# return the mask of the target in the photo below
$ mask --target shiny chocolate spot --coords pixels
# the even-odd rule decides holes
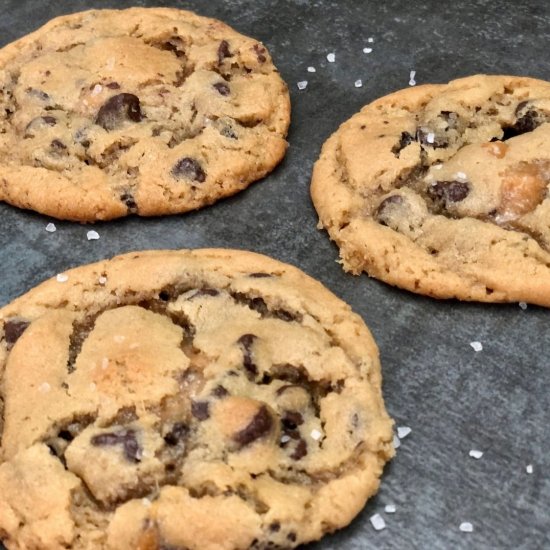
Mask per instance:
[[[445,207],[452,203],[460,202],[468,196],[470,189],[468,183],[454,180],[452,181],[438,181],[428,187],[427,192],[429,197],[435,202],[440,203]]]
[[[218,82],[213,84],[213,88],[217,90],[219,94],[223,96],[227,96],[230,95],[230,89],[228,85],[222,82]]]
[[[126,121],[139,122],[143,119],[141,111],[139,98],[133,94],[127,93],[120,93],[108,99],[99,110],[95,122],[108,131],[114,130]]]
[[[266,50],[266,48],[259,44],[254,44],[253,48],[256,54],[257,58],[260,63],[265,63],[267,59],[266,54],[265,56]]]
[[[285,411],[281,419],[281,421],[284,427],[289,430],[296,430],[298,426],[303,424],[304,420],[302,414],[296,411]]]
[[[246,370],[253,376],[258,374],[258,370],[252,358],[251,348],[257,336],[253,334],[244,334],[237,341],[240,345],[242,349],[243,353],[243,365]]]
[[[279,531],[281,526],[280,522],[276,521],[274,522],[272,522],[269,526],[270,531],[273,532],[277,532]]]
[[[300,438],[292,454],[290,455],[292,459],[296,460],[300,460],[302,458],[307,455],[307,444],[305,440],[301,438]]]
[[[271,430],[273,423],[273,418],[265,405],[263,404],[247,426],[242,430],[236,433],[233,437],[234,440],[242,446],[246,446],[266,434]]]
[[[116,432],[97,434],[91,438],[91,444],[95,446],[107,446],[122,445],[125,457],[130,461],[135,463],[140,462],[142,453],[142,451],[137,440],[135,430],[131,429],[124,429]]]
[[[207,401],[193,401],[191,405],[191,411],[192,415],[200,421],[206,420],[210,417],[209,404]]]
[[[29,321],[13,319],[11,320],[7,320],[4,325],[4,336],[5,340],[9,347],[13,346],[30,324]]]
[[[218,60],[218,64],[222,64],[225,58],[233,57],[232,56],[229,49],[229,44],[226,40],[222,40],[219,45],[217,52]]]
[[[173,167],[170,174],[177,179],[185,178],[202,183],[206,180],[206,175],[200,163],[194,159],[188,157],[184,157],[177,162]]]
[[[392,148],[392,153],[398,157],[400,152],[406,147],[415,141],[415,139],[413,135],[406,131],[401,133],[401,134],[399,143]]]

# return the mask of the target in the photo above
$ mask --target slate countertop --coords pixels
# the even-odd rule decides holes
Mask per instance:
[[[338,252],[325,233],[316,229],[317,217],[308,196],[311,169],[325,139],[345,120],[371,100],[408,85],[412,69],[417,83],[440,82],[476,73],[515,74],[550,79],[550,7],[546,0],[514,2],[476,1],[451,2],[290,0],[273,2],[236,0],[163,2],[220,19],[242,32],[265,42],[291,91],[293,111],[287,158],[275,172],[237,196],[192,214],[152,219],[131,218],[93,225],[101,239],[89,242],[85,236],[91,226],[55,221],[57,232],[47,233],[44,226],[52,219],[0,204],[1,306],[46,278],[71,267],[135,249],[222,247],[250,249],[295,265],[317,278],[364,317],[381,348],[386,406],[398,425],[412,428],[385,472],[380,492],[349,527],[306,548],[313,550],[348,549],[550,548],[550,348],[549,311],[530,305],[525,311],[516,305],[488,305],[435,301],[395,289],[370,278],[346,275],[337,263]],[[154,2],[3,0],[0,27],[0,45],[29,32],[54,16],[90,8],[144,6]],[[377,512],[385,518],[387,528],[376,533],[368,519]],[[461,532],[458,525],[467,521],[475,527],[472,533]],[[471,449],[482,450],[483,457],[477,460],[468,456]],[[469,344],[480,340],[484,349],[476,353]],[[396,513],[385,513],[385,504],[396,504]],[[298,90],[297,81],[309,81],[306,90]],[[325,55],[335,52],[335,63],[329,63]],[[353,86],[361,78],[363,87]]]

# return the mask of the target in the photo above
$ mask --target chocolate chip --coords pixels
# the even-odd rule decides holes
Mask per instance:
[[[529,103],[529,101],[520,101],[516,107],[515,112],[516,117],[517,115],[518,117],[520,113]]]
[[[265,47],[264,47],[259,44],[255,44],[253,47],[254,50],[260,63],[265,63],[267,59],[265,55],[266,51]]]
[[[164,436],[164,440],[168,445],[173,446],[178,444],[185,439],[189,432],[188,426],[180,422],[175,422],[171,430]]]
[[[243,350],[243,365],[246,370],[252,375],[258,375],[258,370],[252,359],[251,348],[257,336],[253,334],[243,334],[238,340],[238,342],[241,346]]]
[[[289,532],[287,536],[287,539],[292,542],[295,542],[297,537],[295,532]]]
[[[432,143],[428,141],[428,135],[433,132],[429,132],[422,128],[418,128],[416,134],[416,140],[424,146],[434,148],[444,148],[448,146],[448,140],[443,137],[434,135],[434,139]]]
[[[28,123],[25,129],[26,137],[30,130],[41,127],[48,126],[54,126],[57,124],[57,120],[55,117],[48,115],[40,116],[33,119]]]
[[[53,149],[59,151],[66,150],[67,148],[67,146],[58,139],[55,139],[51,141],[50,146]]]
[[[4,338],[9,347],[13,346],[30,324],[30,321],[18,320],[12,319],[14,320],[7,320],[4,325]]]
[[[433,201],[441,203],[446,207],[451,203],[459,202],[463,200],[468,196],[470,189],[468,183],[454,180],[452,181],[438,181],[428,187],[427,191],[428,195]]]
[[[127,93],[120,93],[108,99],[99,110],[95,122],[106,130],[109,131],[113,130],[120,126],[125,121],[140,122],[143,117],[141,111],[139,98],[133,94]]]
[[[206,420],[210,417],[209,404],[207,401],[193,401],[191,405],[191,409],[192,415],[200,421]]]
[[[218,82],[218,83],[213,84],[213,88],[214,88],[218,91],[220,95],[224,96],[228,96],[230,93],[230,89],[228,85],[222,82]]]
[[[299,460],[305,456],[307,455],[307,444],[305,440],[301,438],[296,446],[296,447],[292,454],[289,456],[295,460]]]
[[[303,383],[308,380],[307,373],[305,368],[301,366],[295,366],[287,363],[282,365],[275,365],[272,367],[270,372],[273,378],[290,382],[293,384],[298,384]]]
[[[206,296],[216,296],[220,294],[219,290],[210,288],[203,288],[198,290],[188,299],[192,299],[197,297]]]
[[[284,427],[289,430],[296,430],[298,426],[303,424],[304,420],[302,414],[296,411],[285,411],[281,419],[281,421]]]
[[[226,40],[222,40],[219,45],[217,52],[218,58],[218,64],[220,65],[222,64],[224,59],[227,58],[232,57],[232,55],[229,50],[229,44]]]
[[[212,391],[212,395],[218,398],[222,398],[228,396],[229,392],[224,386],[220,385],[219,385]]]
[[[184,157],[175,164],[171,171],[171,175],[177,179],[184,177],[191,180],[201,183],[205,181],[206,175],[199,162],[189,157]]]
[[[125,457],[132,462],[140,462],[141,458],[142,452],[137,440],[135,430],[131,429],[125,429],[116,432],[97,434],[91,438],[91,444],[95,446],[107,446],[122,445]]]
[[[546,116],[542,113],[538,112],[534,108],[530,108],[519,117],[520,113],[530,104],[526,101],[522,101],[518,105],[515,112],[518,117],[513,125],[501,128],[503,131],[502,142],[522,134],[530,132],[534,130],[543,123],[547,121]]]
[[[109,82],[111,83],[107,83],[105,86],[110,89],[120,89],[120,84],[116,82]]]
[[[234,440],[242,446],[248,445],[257,439],[263,436],[271,430],[273,423],[273,418],[265,405],[263,404],[247,426],[242,430],[236,433],[233,437]]]
[[[250,273],[249,276],[249,277],[256,278],[268,278],[272,277],[272,275],[268,273],[258,272],[254,273]]]
[[[289,322],[297,320],[296,316],[293,314],[287,311],[282,309],[278,309],[273,312],[274,316],[286,322]]]
[[[383,225],[388,225],[388,214],[390,210],[399,205],[403,204],[404,200],[401,195],[391,195],[382,201],[381,202],[374,213],[374,217]]]
[[[273,532],[277,532],[279,531],[281,526],[280,522],[276,521],[277,522],[272,522],[269,526],[270,531]]]
[[[133,213],[137,212],[137,205],[133,196],[130,192],[126,191],[121,195],[120,200],[125,203],[130,213]]]
[[[398,156],[402,149],[403,149],[416,140],[413,135],[406,131],[401,133],[400,140],[398,144],[391,149],[394,155]]]
[[[43,101],[46,101],[50,99],[50,96],[45,92],[44,91],[29,87],[29,88],[26,89],[26,92],[30,95],[39,99]]]
[[[220,132],[223,136],[231,139],[238,140],[238,136],[237,135],[233,129],[229,124],[226,123],[222,125]]]
[[[181,38],[177,36],[173,36],[161,45],[163,50],[174,52],[173,53],[179,58],[185,56],[184,46],[184,42]]]
[[[276,394],[278,396],[282,395],[284,392],[292,388],[302,388],[302,386],[295,384],[286,384],[277,389]]]

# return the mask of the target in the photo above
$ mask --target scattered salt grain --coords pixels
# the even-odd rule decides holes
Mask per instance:
[[[373,50],[372,48],[366,47],[364,48],[363,49],[363,53],[366,53],[367,54],[372,52]]]
[[[393,443],[394,449],[398,449],[399,448],[401,444],[400,439],[396,436],[398,435],[394,435],[393,438]]]
[[[416,72],[417,71],[411,70],[410,72],[410,76],[409,85],[411,86],[415,86],[416,84],[415,78]]]
[[[113,338],[116,343],[121,343],[125,340],[125,336],[121,335],[114,335],[114,337]]]
[[[368,43],[372,43],[374,42],[374,38],[373,37],[369,37],[367,40]]]
[[[528,306],[527,307],[527,303],[523,302],[519,302],[519,304],[518,304],[521,309],[525,311],[526,310]]]
[[[38,388],[38,391],[41,393],[47,393],[50,391],[51,387],[47,382],[43,382]]]
[[[406,426],[401,426],[397,428],[397,434],[399,439],[403,439],[408,436],[411,432],[412,431],[410,427]]]
[[[315,429],[313,429],[310,434],[311,436],[314,440],[318,440],[321,439],[322,435],[322,434],[319,430]]]
[[[335,62],[335,53],[328,53],[326,57],[328,62],[333,63]]]
[[[107,357],[103,357],[102,359],[101,368],[104,370],[108,368],[109,364],[109,359]]]
[[[56,231],[56,227],[55,224],[50,222],[50,223],[47,224],[45,228],[46,231],[52,233]]]
[[[462,522],[459,527],[460,531],[465,532],[469,532],[469,533],[473,532],[473,525],[469,522]]]
[[[370,521],[375,530],[380,531],[378,530],[383,530],[386,526],[385,522],[381,515],[379,514],[374,514],[374,515],[370,517]]]
[[[299,90],[303,90],[306,89],[307,85],[308,85],[308,81],[304,81],[306,80],[302,81],[299,81],[297,84],[297,86]]]
[[[476,341],[472,341],[474,342],[470,342],[470,346],[472,347],[474,351],[478,352],[482,351],[483,347],[481,343],[482,342]]]
[[[307,69],[307,71],[311,73],[315,73],[316,71],[315,67],[311,66],[308,66]]]
[[[90,240],[96,240],[100,238],[99,234],[95,231],[93,230],[91,230],[87,232],[87,239]]]
[[[480,459],[483,455],[484,454],[482,451],[473,449],[469,451],[469,456],[475,459]]]
[[[467,175],[463,172],[457,172],[455,175],[455,179],[459,180],[460,181],[467,181]]]
[[[56,277],[56,280],[61,283],[65,282],[68,280],[68,276],[67,275],[63,273],[58,273]]]
[[[431,144],[433,144],[435,140],[435,135],[433,132],[429,132],[426,137],[427,142]]]
[[[354,86],[357,88],[359,88],[363,86],[363,83],[361,79],[359,79],[355,81]]]
[[[102,92],[103,88],[100,84],[96,84],[93,89],[91,93],[92,97],[93,96],[100,94]]]
[[[104,276],[100,276],[98,279],[99,284],[101,285],[105,285],[107,281],[107,278]]]
[[[533,466],[534,465],[530,464],[526,466],[526,473],[528,474],[532,474],[533,472]]]
[[[387,504],[385,507],[385,512],[391,514],[395,513],[396,511],[396,506],[393,504]]]
[[[283,443],[288,443],[291,439],[291,437],[287,435],[283,435],[282,437],[281,435],[280,442]]]

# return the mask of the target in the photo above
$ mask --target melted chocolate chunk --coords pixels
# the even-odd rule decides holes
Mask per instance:
[[[302,414],[296,411],[285,411],[281,419],[281,421],[285,429],[292,430],[296,430],[298,426],[303,424],[304,420]]]
[[[219,45],[217,53],[218,57],[218,64],[220,65],[222,64],[224,59],[227,58],[232,57],[232,55],[229,50],[229,44],[226,40],[222,40]]]
[[[207,401],[193,401],[191,407],[192,415],[200,421],[206,420],[210,417],[209,404]]]
[[[254,278],[268,278],[272,277],[272,275],[268,273],[258,272],[254,273],[250,273],[249,276],[249,277]]]
[[[292,459],[296,460],[300,460],[302,458],[307,455],[307,444],[305,440],[301,438],[300,438],[292,454],[290,455]]]
[[[202,183],[206,180],[206,175],[199,162],[189,157],[184,157],[175,164],[171,171],[171,175],[177,179],[184,177],[188,179]]]
[[[222,82],[217,83],[213,84],[213,88],[217,90],[219,94],[223,96],[227,96],[230,95],[230,89],[228,85]]]
[[[434,136],[434,141],[429,143],[428,136],[431,132],[425,130],[421,128],[418,128],[416,134],[416,140],[424,146],[434,148],[444,148],[448,146],[448,142],[446,138]]]
[[[59,140],[55,139],[51,141],[50,146],[52,149],[59,152],[67,149],[67,146]]]
[[[277,522],[272,522],[269,526],[270,531],[274,532],[278,532],[279,531],[281,526],[280,522],[276,521]]]
[[[297,538],[297,537],[296,533],[292,532],[289,532],[287,536],[287,539],[292,542],[295,542]]]
[[[30,321],[20,320],[14,320],[7,320],[4,325],[4,337],[6,342],[9,347],[13,346],[30,324]]]
[[[295,366],[287,363],[282,365],[275,365],[271,368],[270,372],[273,378],[289,382],[294,385],[298,384],[302,384],[308,380],[307,373],[306,369],[301,366]]]
[[[130,213],[134,213],[137,212],[137,205],[133,196],[130,192],[125,192],[121,195],[120,200],[125,203]]]
[[[227,396],[229,395],[229,391],[223,386],[222,385],[218,385],[213,389],[212,394],[214,396],[218,398],[222,398]]]
[[[263,405],[245,428],[234,435],[233,439],[242,446],[246,446],[269,432],[273,425],[273,418],[265,405]]]
[[[390,210],[399,205],[403,204],[404,200],[401,195],[391,195],[383,200],[379,205],[374,213],[374,217],[383,225],[388,225],[388,221],[387,217]]]
[[[109,82],[111,83],[107,83],[105,86],[110,89],[120,89],[120,84],[116,82]]]
[[[135,430],[131,429],[124,429],[117,432],[98,434],[91,438],[91,444],[95,446],[107,446],[122,445],[125,457],[130,461],[136,463],[140,462],[142,451],[137,440]]]
[[[187,436],[189,432],[188,426],[182,423],[178,422],[173,425],[171,430],[164,436],[164,440],[168,445],[173,446],[177,445],[184,440]]]
[[[258,375],[258,370],[252,359],[251,349],[255,339],[258,337],[253,334],[245,334],[239,338],[238,342],[242,348],[243,352],[243,365],[246,370],[253,376]]]
[[[260,63],[265,63],[267,59],[265,55],[266,51],[265,47],[264,47],[259,44],[254,44],[253,48]]]
[[[468,183],[454,180],[452,181],[438,181],[428,187],[427,191],[428,195],[433,201],[441,204],[446,207],[450,204],[462,201],[468,196],[470,189]]]
[[[125,93],[120,93],[108,99],[99,110],[95,122],[106,130],[109,131],[113,130],[120,126],[124,121],[140,122],[143,117],[141,111],[139,98],[133,94]]]
[[[539,112],[531,106],[528,101],[521,101],[515,109],[516,121],[512,126],[502,127],[503,135],[501,139],[503,141],[532,131],[545,122],[547,122],[547,118],[543,113]]]
[[[210,288],[203,288],[198,290],[188,299],[191,299],[202,296],[216,296],[220,294],[219,290]]]
[[[282,309],[278,309],[273,312],[273,315],[278,318],[286,322],[296,321],[297,317],[293,314],[287,311]]]
[[[184,46],[184,42],[181,38],[177,36],[173,36],[161,45],[163,50],[174,52],[173,53],[179,58],[185,56]]]

